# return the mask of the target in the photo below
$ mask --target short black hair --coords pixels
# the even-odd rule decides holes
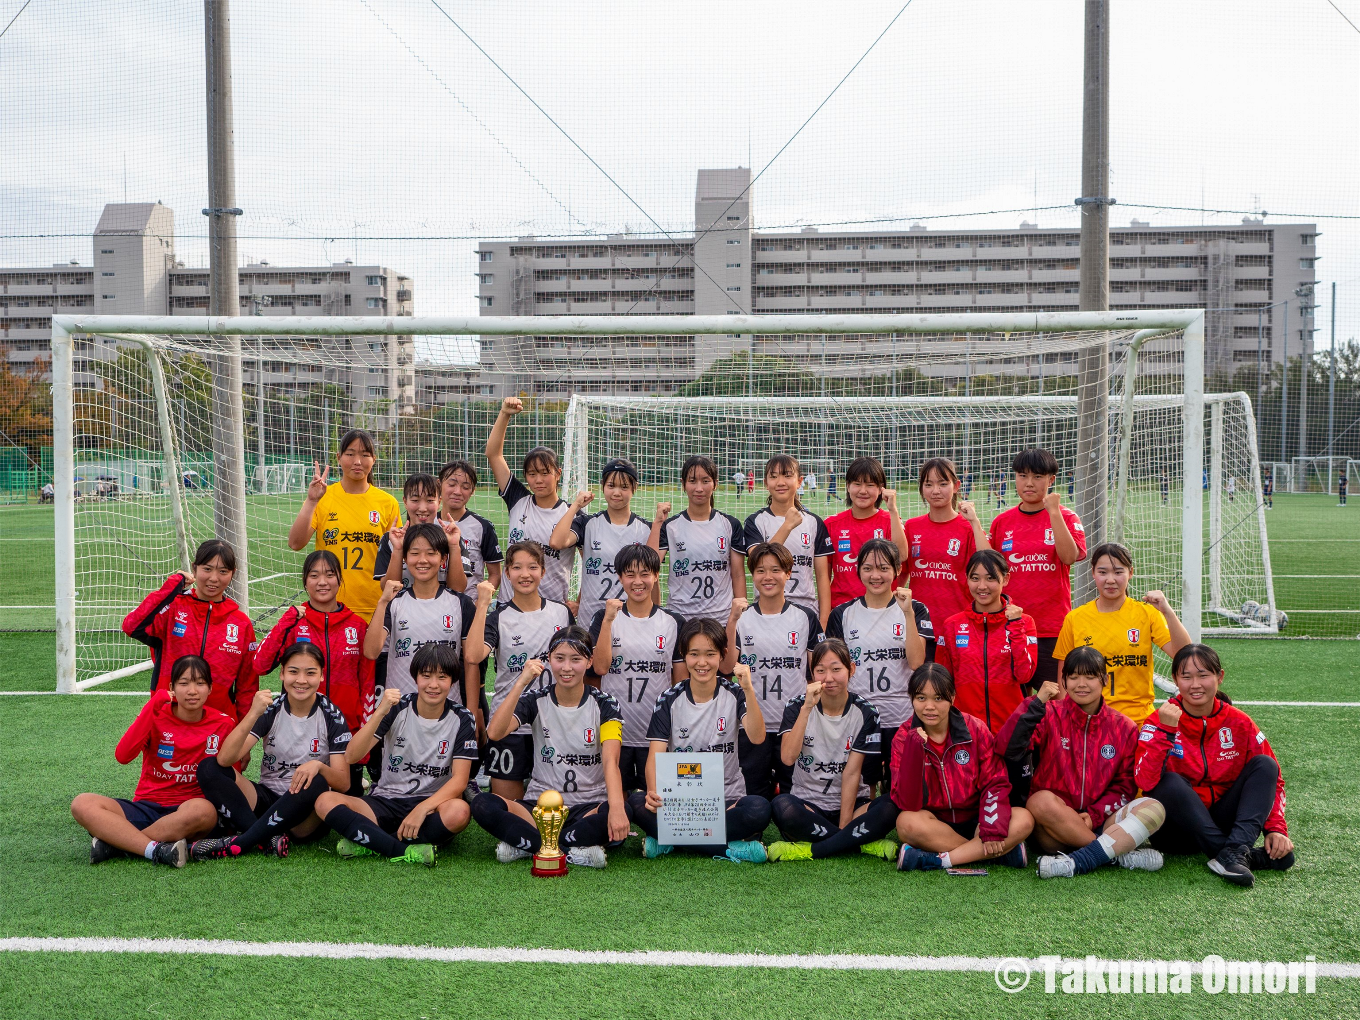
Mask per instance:
[[[335,553],[328,549],[317,549],[310,552],[304,560],[302,571],[302,578],[305,586],[306,579],[312,570],[319,564],[326,564],[338,580],[343,578],[341,563]]]
[[[1210,672],[1217,673],[1223,673],[1223,667],[1218,653],[1208,645],[1197,643],[1190,643],[1179,649],[1173,658],[1171,672],[1173,677],[1180,672],[1182,666],[1193,661]]]
[[[1108,677],[1108,668],[1105,656],[1093,646],[1076,646],[1062,661],[1061,673],[1064,679],[1076,675],[1090,675],[1102,677],[1102,685]]]
[[[463,673],[462,660],[457,649],[451,644],[439,642],[430,642],[420,646],[414,653],[409,667],[412,678],[417,678],[422,672],[439,671],[451,677],[455,684],[461,681]]]
[[[561,473],[560,463],[556,452],[546,446],[538,446],[529,450],[525,455],[522,461],[522,471],[527,473],[531,467],[551,473]]]
[[[1090,556],[1090,566],[1093,574],[1100,559],[1107,557],[1124,566],[1132,573],[1134,569],[1132,555],[1126,547],[1118,543],[1108,542],[1096,546]]]
[[[901,568],[901,552],[893,542],[883,538],[873,538],[865,542],[857,555],[856,564],[856,575],[868,559],[876,554],[881,556],[890,564],[895,572]]]
[[[887,478],[885,470],[881,462],[873,457],[863,456],[854,459],[846,469],[845,478],[847,485],[847,506],[851,501],[848,494],[848,485],[852,483],[871,484],[883,489],[887,489]],[[881,493],[875,502],[875,507],[881,506],[884,497]]]
[[[938,696],[952,702],[956,700],[956,687],[954,679],[947,667],[937,662],[925,662],[913,672],[908,683],[908,694],[911,699],[923,692],[927,685],[931,686]]]
[[[210,563],[214,558],[219,558],[226,569],[234,572],[237,565],[233,547],[225,540],[218,538],[212,538],[204,541],[198,546],[191,565],[196,567]]]
[[[572,625],[555,632],[549,642],[548,647],[548,655],[560,645],[567,644],[588,659],[592,658],[594,653],[593,642],[589,631],[579,625]]]
[[[431,522],[426,522],[409,526],[406,530],[402,546],[402,554],[403,560],[408,555],[415,539],[424,538],[437,553],[444,557],[450,556],[450,547],[448,537],[441,526]]]
[[[725,655],[728,647],[727,633],[725,627],[717,621],[706,617],[696,617],[686,621],[679,631],[678,644],[682,655],[686,655],[693,639],[699,636],[707,637],[721,655]]]
[[[189,653],[180,657],[174,661],[171,670],[169,685],[172,689],[174,685],[186,673],[192,671],[197,674],[199,678],[211,684],[212,680],[211,668],[209,664],[203,657]]]
[[[988,577],[993,580],[1001,580],[1009,575],[1009,565],[1005,557],[1000,553],[991,548],[976,550],[967,561],[965,572],[965,577],[970,576],[974,566],[981,566]]]
[[[792,554],[783,543],[767,542],[760,542],[751,548],[747,555],[748,568],[753,572],[764,558],[769,557],[775,558],[778,565],[785,573],[791,573],[794,566],[794,559]]]
[[[465,459],[456,459],[447,463],[440,468],[438,475],[440,483],[446,481],[454,474],[461,471],[465,473],[474,487],[478,484],[478,475],[473,465]]]
[[[639,543],[632,543],[621,548],[615,557],[614,564],[616,575],[620,578],[629,568],[638,567],[654,574],[660,574],[661,563],[658,551],[646,545]]]
[[[1011,464],[1012,473],[1024,473],[1056,476],[1060,471],[1060,466],[1055,456],[1049,451],[1041,448],[1033,447],[1019,451],[1014,457]]]
[[[403,486],[403,498],[408,499],[415,495],[438,497],[439,493],[438,484],[434,476],[424,472],[417,472],[410,475],[406,480]]]

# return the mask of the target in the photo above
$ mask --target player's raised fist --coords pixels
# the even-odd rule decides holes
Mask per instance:
[[[314,462],[314,475],[309,484],[307,492],[307,498],[312,501],[317,501],[325,495],[328,487],[328,479],[330,468],[329,464],[324,466],[319,462]]]
[[[1158,711],[1159,720],[1167,729],[1177,729],[1183,713],[1181,707],[1169,701],[1161,706]]]
[[[904,614],[911,615],[914,611],[912,607],[912,594],[910,589],[904,585],[894,590],[894,597]]]
[[[517,397],[504,397],[500,413],[509,416],[513,416],[521,413],[524,409],[523,401]]]
[[[586,507],[594,500],[594,493],[587,490],[580,490],[576,495],[573,501],[573,505],[579,509]]]
[[[657,505],[655,513],[655,520],[660,521],[664,521],[671,514],[672,506],[671,502],[662,502]]]
[[[530,659],[525,665],[517,682],[522,685],[526,685],[531,682],[538,679],[542,675],[546,668],[546,663],[540,659]]]
[[[807,685],[805,697],[806,701],[806,705],[810,708],[816,707],[819,703],[823,689],[823,685],[819,682],[812,682]]]
[[[740,617],[749,606],[748,600],[742,597],[734,597],[732,601],[731,610],[731,616],[734,618]]]
[[[1061,494],[1056,490],[1046,494],[1043,499],[1043,504],[1046,510],[1050,511],[1059,510],[1062,504],[1061,498]]]
[[[1152,606],[1164,614],[1170,611],[1169,603],[1163,591],[1159,590],[1151,590],[1144,595],[1142,601]]]
[[[497,586],[489,580],[484,579],[477,584],[476,588],[478,605],[489,606],[493,599],[497,590]]]
[[[389,602],[399,594],[403,588],[403,582],[396,579],[389,579],[384,582],[381,601]]]
[[[1023,614],[1023,609],[1012,602],[1006,605],[1004,612],[1005,618],[1009,621],[1019,620]]]
[[[897,511],[898,503],[898,495],[895,489],[886,489],[883,494],[886,506],[890,513]]]
[[[612,622],[618,615],[624,604],[620,599],[609,599],[605,601],[603,622]]]
[[[738,662],[734,667],[733,672],[733,676],[744,690],[749,691],[752,689],[752,680],[750,668],[747,664]]]
[[[1058,682],[1049,680],[1043,682],[1036,695],[1040,701],[1046,703],[1061,696],[1061,689]]]
[[[274,695],[271,691],[264,689],[259,689],[252,701],[252,711],[262,713],[269,708],[274,699]]]
[[[402,695],[400,690],[396,686],[385,687],[380,703],[380,707],[384,712],[389,710],[400,702]]]
[[[801,524],[804,519],[803,513],[795,506],[792,506],[784,518],[784,523],[792,528]]]
[[[974,503],[968,500],[961,502],[958,508],[959,512],[965,519],[971,523],[977,523],[979,520]]]

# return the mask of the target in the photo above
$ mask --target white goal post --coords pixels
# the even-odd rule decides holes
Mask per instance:
[[[172,408],[157,354],[158,344],[188,341],[207,346],[217,336],[333,338],[391,336],[496,336],[513,337],[706,336],[788,338],[855,335],[921,336],[971,341],[976,355],[979,341],[1036,335],[1087,334],[1095,344],[1117,336],[1124,353],[1125,385],[1111,395],[1111,436],[1122,431],[1112,463],[1110,507],[1111,535],[1122,529],[1128,481],[1129,421],[1145,407],[1157,406],[1178,413],[1184,428],[1176,476],[1194,480],[1216,469],[1213,457],[1206,461],[1205,427],[1221,427],[1223,408],[1251,407],[1243,394],[1205,396],[1203,368],[1204,318],[1203,310],[1145,310],[1081,313],[848,314],[679,316],[388,317],[249,317],[56,315],[52,319],[56,582],[57,675],[59,691],[72,692],[146,666],[131,665],[77,681],[78,564],[76,560],[77,466],[74,347],[76,339],[102,335],[146,351],[164,465],[149,497],[165,502],[175,558],[187,566],[190,544],[185,522],[184,500],[192,497],[194,470],[177,460]],[[1210,609],[1241,628],[1273,632],[1276,628],[1263,516],[1260,523],[1265,584],[1258,619],[1223,603],[1215,589],[1222,566],[1215,554],[1218,484],[1205,496],[1200,486],[1178,485],[1180,611],[1192,638],[1203,633],[1206,502],[1210,520]],[[775,411],[795,403],[806,413],[834,418],[853,398],[710,397],[630,397],[630,403],[660,411],[676,400],[700,402],[704,413],[720,414],[725,405]],[[1177,393],[1143,394],[1132,384],[1138,350],[1147,340],[1178,333]],[[587,477],[587,458],[593,459],[586,422],[592,402],[623,399],[574,396],[568,409],[562,441],[566,492]],[[873,399],[873,406],[909,425],[921,409],[993,399],[1014,407],[1066,408],[1067,396],[942,398],[895,396]],[[258,464],[252,491],[263,494],[294,492],[301,456],[277,465]],[[1253,432],[1248,476],[1236,477],[1237,492],[1259,504],[1260,480]],[[839,454],[809,461],[843,469],[848,460]],[[1062,342],[1079,347],[1078,337],[1067,336]],[[241,591],[256,578],[241,578]],[[1074,417],[1074,405],[1058,416]]]

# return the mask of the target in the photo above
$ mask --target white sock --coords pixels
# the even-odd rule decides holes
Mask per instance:
[[[950,868],[953,866],[950,858],[950,852],[947,851],[940,854],[939,855],[941,862],[942,868]]]
[[[158,842],[154,841],[150,841],[147,845],[143,852],[144,857],[149,860],[153,859],[153,854]]]

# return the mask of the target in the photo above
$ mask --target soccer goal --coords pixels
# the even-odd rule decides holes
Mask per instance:
[[[981,494],[1001,490],[1013,452],[1032,443],[1052,448],[1066,468],[1092,452],[1078,450],[1077,351],[1103,346],[1109,351],[1110,389],[1102,436],[1110,470],[1099,492],[1107,534],[1134,546],[1142,586],[1165,588],[1193,634],[1225,629],[1263,633],[1277,630],[1250,402],[1244,394],[1203,394],[1201,311],[1036,314],[389,318],[55,316],[53,322],[56,525],[56,605],[59,690],[81,690],[146,668],[144,652],[120,634],[121,618],[205,539],[226,529],[246,537],[237,589],[261,633],[300,595],[300,554],[284,541],[316,460],[333,462],[338,435],[351,426],[369,428],[380,446],[376,483],[397,492],[406,474],[466,456],[484,475],[472,508],[504,527],[504,515],[481,453],[502,392],[524,396],[528,408],[506,446],[512,463],[533,444],[553,445],[563,453],[565,498],[591,482],[604,457],[629,456],[643,475],[634,511],[649,515],[659,501],[681,501],[678,466],[692,452],[714,456],[724,483],[778,451],[791,452],[820,475],[815,512],[826,513],[826,478],[866,452],[882,459],[911,512],[917,466],[925,455],[944,454],[957,461],[986,520],[996,511]],[[591,338],[595,352],[613,336],[685,338],[693,355],[691,376],[667,396],[577,394],[568,401],[537,400],[515,380],[438,395],[433,384],[396,396],[394,366],[411,357],[411,336],[423,361],[471,378],[464,336],[497,335],[497,344],[532,359],[536,338]],[[245,384],[229,420],[214,398],[211,364],[223,354],[222,336],[239,336]],[[239,421],[237,488],[222,480],[220,439],[230,420]],[[719,489],[719,506],[744,515],[764,499],[759,483],[752,494]],[[1072,478],[1058,479],[1065,501],[1072,503]]]

